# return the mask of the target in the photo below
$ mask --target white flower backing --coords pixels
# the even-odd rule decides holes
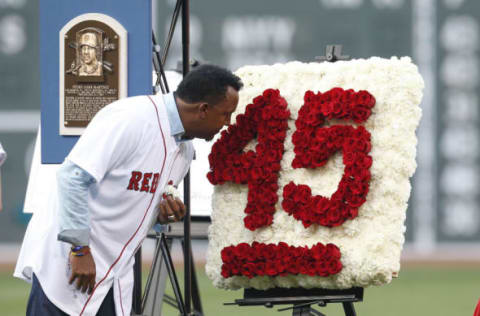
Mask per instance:
[[[415,160],[417,139],[415,133],[421,117],[420,105],[424,83],[416,67],[408,57],[387,59],[372,57],[373,58],[331,63],[310,63],[292,62],[267,66],[247,66],[239,69],[236,73],[242,79],[244,86],[240,93],[239,105],[233,117],[244,112],[247,105],[267,88],[278,89],[287,102],[291,114],[279,179],[278,201],[272,225],[253,231],[246,229],[243,221],[248,189],[246,185],[228,183],[215,186],[212,202],[212,223],[209,229],[209,244],[207,255],[206,273],[216,287],[228,289],[248,288],[265,289],[275,287],[338,288],[387,284],[400,270],[400,256],[404,241],[406,210],[411,188],[409,180],[416,168]],[[308,184],[312,190],[312,194],[330,197],[336,190],[344,170],[341,153],[335,154],[324,167],[312,170],[306,169],[294,169],[290,166],[294,157],[292,138],[299,109],[304,104],[303,97],[307,90],[326,92],[336,86],[345,89],[366,90],[376,98],[376,104],[368,121],[362,125],[371,133],[372,159],[370,189],[366,201],[359,209],[359,216],[335,228],[323,227],[315,224],[305,229],[301,222],[288,215],[281,207],[283,187],[292,180],[297,184]],[[265,243],[278,243],[282,241],[292,246],[310,246],[319,242],[324,244],[333,243],[341,249],[343,269],[340,273],[327,277],[312,277],[305,275],[291,275],[274,277],[260,276],[249,279],[244,276],[222,277],[221,272],[222,261],[220,253],[223,248],[243,242],[250,244],[255,241]],[[251,141],[246,150],[254,148],[255,142]],[[357,124],[341,122],[339,124]]]

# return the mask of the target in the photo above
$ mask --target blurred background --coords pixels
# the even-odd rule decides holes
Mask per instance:
[[[235,69],[247,64],[270,64],[295,60],[306,62],[314,61],[316,56],[325,55],[326,44],[343,44],[343,54],[354,58],[410,56],[425,80],[422,121],[418,130],[417,170],[412,182],[413,186],[407,216],[406,244],[402,259],[403,268],[400,278],[385,288],[390,288],[391,302],[387,298],[369,299],[367,289],[365,303],[360,304],[360,315],[398,315],[410,314],[421,315],[432,314],[439,301],[451,299],[455,292],[459,297],[451,304],[445,302],[435,315],[471,315],[480,295],[480,167],[479,121],[480,23],[480,2],[475,0],[292,0],[235,1],[197,0],[191,2],[191,57]],[[22,212],[35,140],[40,118],[38,0],[0,0],[0,140],[9,157],[1,168],[4,210],[0,215],[0,264],[7,275],[11,274],[29,217]],[[153,22],[159,43],[163,43],[175,4],[174,0],[153,0]],[[167,63],[167,69],[176,68],[181,56],[181,33],[179,21]],[[20,293],[15,304],[21,304],[19,315],[23,313],[28,286],[9,280]],[[397,302],[394,298],[402,288],[411,293],[405,299],[425,305],[425,312],[412,306],[406,301]],[[196,258],[201,264],[207,241],[194,242]],[[0,308],[10,302],[0,295]],[[413,294],[413,288],[420,291],[420,298]],[[389,291],[375,289],[373,293],[384,293]],[[438,291],[444,287],[446,292],[439,295]],[[429,282],[430,288],[421,288]],[[332,310],[331,315],[342,314]],[[238,291],[232,298],[241,296]],[[211,308],[217,308],[223,301]]]

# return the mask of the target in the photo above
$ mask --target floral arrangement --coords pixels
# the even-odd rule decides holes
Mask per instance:
[[[409,58],[372,59],[307,64],[296,62],[266,66],[246,66],[237,71],[246,86],[241,92],[235,123],[222,132],[209,157],[211,171],[206,175],[215,188],[213,199],[212,224],[209,229],[209,248],[207,254],[207,274],[217,287],[234,289],[244,287],[266,289],[274,287],[341,288],[388,283],[399,270],[400,253],[404,242],[405,216],[410,189],[409,179],[415,170],[415,131],[421,115],[419,104],[422,96],[423,80]]]

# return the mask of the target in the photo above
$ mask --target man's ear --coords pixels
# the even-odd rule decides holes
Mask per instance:
[[[207,115],[208,109],[208,104],[206,103],[201,103],[198,107],[199,111],[199,115],[201,119],[205,119]]]

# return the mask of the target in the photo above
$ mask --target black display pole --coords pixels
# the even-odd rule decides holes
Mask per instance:
[[[186,212],[184,220],[184,267],[185,273],[184,295],[185,311],[187,315],[191,315],[192,282],[191,281],[192,276],[191,237],[191,220],[190,197],[190,173],[189,171],[184,179],[184,200],[186,208]],[[182,9],[182,34],[183,64],[183,77],[190,71],[190,58],[189,53],[190,37],[189,28],[190,24],[189,17],[189,0],[183,0]]]
[[[140,314],[141,312],[141,306],[142,284],[142,274],[141,267],[142,269],[141,261],[142,255],[141,251],[141,247],[139,247],[139,248],[135,254],[134,275],[133,299],[132,302],[132,309],[135,314]]]

